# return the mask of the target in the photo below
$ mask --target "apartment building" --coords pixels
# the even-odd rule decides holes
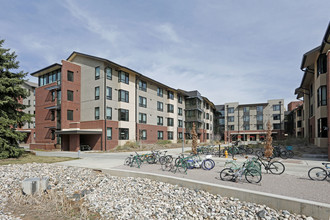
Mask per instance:
[[[321,45],[305,53],[302,58],[301,69],[304,73],[299,87],[294,91],[297,96],[297,99],[303,99],[303,127],[305,128],[304,137],[309,139],[309,142],[321,147],[328,148],[328,156],[330,159],[329,123],[330,114],[329,101],[330,94],[329,93],[330,76],[329,72],[330,66],[330,57],[329,53],[330,49],[330,22],[321,43]]]
[[[21,100],[21,103],[29,107],[23,110],[26,113],[31,114],[35,114],[35,93],[36,89],[38,86],[38,84],[29,81],[25,81],[22,85],[22,87],[28,91],[28,97],[24,99]],[[26,144],[34,143],[35,141],[35,119],[33,116],[31,123],[27,123],[22,126],[17,128],[17,131],[21,132],[26,133],[26,137],[24,141],[21,143]]]
[[[287,118],[286,123],[286,128],[285,130],[286,132],[289,136],[303,138],[305,130],[304,125],[303,105],[303,101],[293,101],[288,104],[288,110],[286,113],[285,117]]]
[[[185,131],[184,127],[186,110],[186,102],[191,92],[175,89],[156,81],[128,68],[115,63],[106,59],[77,52],[73,52],[66,60],[62,60],[61,64],[56,63],[30,74],[38,78],[39,86],[36,90],[36,143],[31,145],[31,148],[53,149],[56,147],[64,150],[77,151],[81,145],[88,145],[94,150],[108,150],[118,145],[122,145],[129,141],[138,141],[144,143],[154,143],[160,140],[170,140],[175,143],[183,138]],[[205,123],[205,129],[200,130],[200,140],[203,141],[212,138],[212,121],[213,113],[211,107],[212,103],[203,97],[201,103],[205,104],[205,117],[202,122]]]
[[[272,134],[274,139],[283,137],[284,131],[284,114],[285,110],[284,105],[284,99],[276,99],[274,100],[268,100],[267,103],[244,104],[240,104],[237,102],[230,103],[226,103],[223,105],[216,105],[216,117],[217,121],[215,124],[218,126],[215,129],[218,138],[222,139],[223,138],[226,142],[230,142],[238,140],[246,142],[255,141],[264,141],[266,137],[267,129],[267,122],[270,121],[272,128]]]

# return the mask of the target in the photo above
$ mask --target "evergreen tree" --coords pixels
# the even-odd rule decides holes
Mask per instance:
[[[15,127],[24,125],[24,123],[31,121],[31,117],[32,115],[24,113],[22,110],[28,106],[23,105],[20,101],[28,96],[28,91],[20,86],[24,83],[24,78],[27,74],[22,71],[18,72],[12,72],[19,68],[19,62],[15,60],[17,56],[14,52],[10,52],[10,49],[3,48],[4,40],[0,40],[0,159],[4,158],[13,157],[19,157],[23,153],[22,149],[18,148],[18,142],[25,139],[25,134],[20,132],[16,131]]]

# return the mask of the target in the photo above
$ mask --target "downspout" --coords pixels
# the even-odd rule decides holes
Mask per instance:
[[[107,96],[106,91],[106,73],[104,68],[104,122],[105,126],[104,129],[105,133],[104,137],[105,135],[104,139],[105,137],[104,142],[104,151],[106,151],[106,147],[107,135],[107,129],[106,114],[106,94]],[[102,150],[102,144],[101,146],[101,152]]]

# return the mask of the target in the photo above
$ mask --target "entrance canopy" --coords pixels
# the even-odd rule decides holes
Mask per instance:
[[[102,134],[102,129],[79,129],[76,128],[72,129],[63,129],[59,131],[55,131],[56,134],[66,135],[67,134]]]

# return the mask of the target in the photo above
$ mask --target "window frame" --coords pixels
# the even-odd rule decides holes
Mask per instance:
[[[129,129],[127,128],[119,128],[119,133],[118,131],[119,136],[119,140],[129,140]],[[125,138],[122,138],[122,133],[125,132]]]
[[[74,82],[74,72],[69,70],[67,70],[67,81],[72,82]],[[71,79],[72,77],[72,81]]]
[[[157,96],[162,97],[163,97],[163,89],[158,87],[157,90]]]
[[[119,110],[118,108],[118,121],[129,121],[129,111],[128,109],[124,109],[120,108]],[[121,117],[124,115],[125,113],[125,117]]]
[[[125,84],[129,84],[129,74],[126,72],[122,71],[118,71],[118,82],[125,83]]]
[[[100,78],[100,66],[96,66],[98,67],[95,67],[95,80],[101,79]]]
[[[157,110],[163,112],[163,102],[161,102],[157,101]]]
[[[71,90],[67,90],[67,101],[74,101],[74,91]],[[71,97],[72,97],[72,99],[68,99]]]
[[[107,86],[106,89],[106,96],[107,100],[112,100],[112,87]]]
[[[139,107],[147,108],[147,98],[142,96],[139,96]]]
[[[107,136],[107,140],[112,140],[112,127],[107,127],[107,131],[106,136]],[[110,130],[110,134],[109,136],[109,132]]]
[[[112,120],[112,108],[107,106],[106,109],[106,119],[108,120]],[[110,115],[108,115],[108,110],[110,110]]]
[[[119,89],[118,92],[118,101],[129,103],[129,92],[125,90]],[[122,93],[124,94],[124,97],[121,96],[123,96]]]
[[[94,118],[95,120],[99,120],[100,118],[100,107],[95,107],[94,110]]]
[[[163,120],[164,121],[163,119],[165,119],[161,116],[157,116],[157,125],[159,126],[163,126],[164,124]]]
[[[145,113],[139,113],[139,123],[142,124],[147,124],[147,114]]]
[[[112,68],[110,67],[106,67],[105,70],[106,77],[108,80],[112,80]],[[111,70],[108,72],[110,73],[109,75],[107,70]]]
[[[67,120],[69,121],[73,121],[73,117],[74,119],[73,114],[73,110],[67,110]]]
[[[99,100],[100,98],[100,87],[98,86],[96,88],[95,86],[95,91],[94,95],[96,96],[94,96],[95,100]]]
[[[139,84],[139,90],[144,91],[146,92],[147,90],[147,82],[142,80],[139,80],[138,86]]]

